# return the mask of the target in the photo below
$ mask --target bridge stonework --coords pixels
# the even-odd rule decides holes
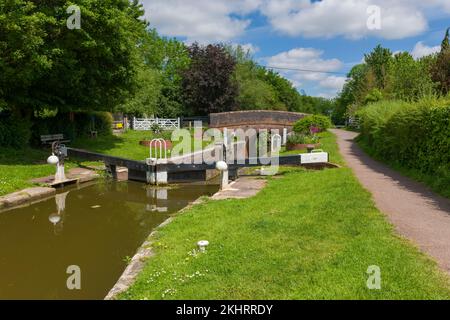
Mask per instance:
[[[294,124],[299,120],[309,115],[306,114],[292,112],[276,111],[267,111],[263,110],[259,111],[251,110],[253,111],[243,111],[219,113],[210,114],[210,128],[216,128],[221,129],[225,128],[232,129],[236,129],[240,128],[246,130],[252,128],[257,130],[264,129],[275,129],[282,130],[286,127],[290,132],[292,129]]]

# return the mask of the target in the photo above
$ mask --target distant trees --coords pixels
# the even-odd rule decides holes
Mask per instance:
[[[393,100],[416,101],[425,96],[444,95],[448,94],[450,90],[450,48],[449,29],[447,31],[439,53],[418,59],[414,59],[408,52],[402,52],[394,54],[388,49],[378,46],[370,53],[365,55],[365,62],[355,66],[348,75],[348,79],[335,104],[333,115],[333,120],[338,123],[343,123],[346,116],[369,104],[382,100]]]
[[[167,117],[174,117],[184,114],[184,107],[182,95],[182,72],[189,66],[190,60],[186,46],[181,42],[175,39],[169,39],[159,36],[155,29],[146,31],[139,44],[138,50],[139,56],[137,80],[137,87],[135,95],[117,109],[128,114]]]
[[[237,108],[241,110],[281,110],[297,112],[316,113],[320,113],[329,114],[334,106],[330,100],[302,95],[301,95],[291,82],[276,72],[259,65],[253,61],[252,56],[240,46],[235,47],[228,47],[228,51],[235,57],[237,64],[234,76],[238,86]]]

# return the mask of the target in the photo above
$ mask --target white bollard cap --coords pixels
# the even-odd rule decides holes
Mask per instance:
[[[228,170],[228,166],[226,162],[222,161],[220,161],[216,163],[216,169],[220,171],[224,171]]]
[[[47,163],[53,165],[55,165],[59,163],[59,158],[53,154],[47,159]]]

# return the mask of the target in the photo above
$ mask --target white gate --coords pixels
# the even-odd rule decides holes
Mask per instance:
[[[164,130],[173,130],[180,129],[180,118],[174,119],[169,119],[147,118],[133,118],[133,128],[134,130],[143,131],[147,131],[151,130],[152,126],[157,125],[163,129]]]

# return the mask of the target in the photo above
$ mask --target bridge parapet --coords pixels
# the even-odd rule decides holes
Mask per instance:
[[[249,111],[241,111],[220,113],[210,114],[210,127],[221,129],[226,128],[233,129],[238,128],[247,129],[252,128],[257,130],[262,129],[277,129],[281,130],[285,128],[291,131],[295,123],[299,120],[309,115],[308,114],[292,112],[278,111],[254,110]]]

